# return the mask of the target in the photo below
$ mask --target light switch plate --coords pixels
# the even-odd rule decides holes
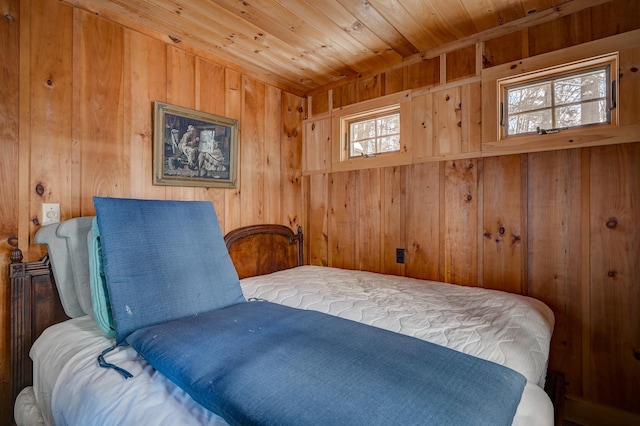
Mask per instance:
[[[54,223],[60,222],[60,203],[42,203],[42,225],[46,225]]]

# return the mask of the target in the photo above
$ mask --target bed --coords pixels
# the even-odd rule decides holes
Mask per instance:
[[[548,307],[535,299],[494,291],[359,271],[303,265],[301,228],[295,233],[282,225],[256,225],[232,231],[223,239],[237,273],[244,298],[310,311],[391,332],[423,341],[435,343],[492,363],[503,365],[521,374],[526,380],[512,423],[516,425],[549,425],[554,423],[553,405],[544,390],[550,340],[553,327],[553,315]],[[98,319],[86,314],[87,302],[76,295],[85,292],[90,271],[87,253],[94,218],[77,218],[39,230],[37,241],[48,244],[48,256],[40,262],[21,263],[19,254],[12,255],[12,392],[16,395],[15,418],[17,424],[139,424],[153,419],[160,424],[228,424],[226,420],[205,407],[140,356],[131,346],[118,346],[109,355],[109,362],[130,373],[136,380],[125,380],[113,371],[97,366],[96,356],[115,341],[98,326]]]

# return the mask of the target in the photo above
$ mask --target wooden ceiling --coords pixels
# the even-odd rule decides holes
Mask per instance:
[[[334,82],[391,68],[400,64],[438,55],[454,48],[464,47],[494,36],[513,31],[536,20],[548,20],[605,1],[589,0],[63,0],[67,3],[139,31],[179,43],[187,44],[245,69],[265,76],[282,86],[302,94]]]

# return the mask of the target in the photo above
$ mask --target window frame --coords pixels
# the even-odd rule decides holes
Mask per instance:
[[[332,171],[344,171],[391,166],[410,164],[412,160],[411,146],[411,89],[397,93],[337,108],[332,111]],[[375,155],[350,157],[349,123],[371,117],[378,116],[387,111],[397,111],[400,115],[400,151],[380,153]]]
[[[526,138],[541,136],[558,133],[582,132],[595,127],[608,127],[617,126],[617,117],[618,57],[619,53],[615,52],[587,59],[567,63],[497,80],[497,115],[498,141],[506,142]],[[594,123],[559,129],[546,129],[540,132],[530,132],[515,134],[507,134],[508,118],[506,111],[506,96],[507,90],[535,83],[553,80],[604,68],[608,68],[607,76],[608,86],[607,90],[608,122],[602,123]]]
[[[376,152],[372,154],[352,155],[353,149],[354,142],[358,142],[353,140],[352,125],[358,123],[375,120],[385,117],[389,117],[394,115],[398,115],[398,122],[401,119],[400,104],[394,104],[387,107],[367,111],[349,116],[342,117],[342,122],[344,125],[345,132],[344,137],[345,149],[348,151],[347,154],[350,159],[363,157],[368,158],[374,157],[380,155],[387,155],[399,152],[401,147],[393,151],[385,151],[381,152],[376,150]],[[378,134],[378,127],[376,123],[376,135],[374,139],[378,146],[378,140],[384,136]],[[398,137],[401,137],[401,128],[399,125],[398,130]]]

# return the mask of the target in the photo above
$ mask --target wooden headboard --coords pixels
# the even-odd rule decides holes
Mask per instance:
[[[68,319],[63,310],[51,270],[48,255],[39,261],[29,262],[22,262],[22,252],[16,248],[11,255],[10,275],[11,307],[11,353],[10,360],[12,397],[14,401],[18,394],[24,387],[32,385],[33,365],[28,353],[36,338],[49,326]],[[225,237],[226,245],[240,278],[264,274],[303,265],[303,239],[302,230],[299,226],[296,234],[286,226],[269,224],[243,227],[230,232]]]
[[[23,388],[32,384],[33,365],[29,355],[29,351],[33,343],[48,326],[68,319],[62,307],[52,275],[48,255],[39,261],[22,263],[22,252],[18,249],[14,249],[11,255],[10,274],[11,320],[11,353],[10,358],[11,380],[11,393],[13,402]]]
[[[295,234],[288,226],[280,225],[266,224],[242,227],[229,232],[225,237],[226,246],[240,278],[262,275],[303,265],[303,236],[301,226]]]

